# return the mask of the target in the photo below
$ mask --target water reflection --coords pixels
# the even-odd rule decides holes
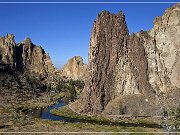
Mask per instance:
[[[69,103],[68,101],[70,101],[66,98],[62,99],[59,99],[55,105],[50,106],[46,108],[40,108],[29,110],[27,113],[28,116],[33,117],[44,119],[53,120],[53,121],[57,121],[61,120],[62,121],[75,123],[80,121],[77,120],[74,120],[66,118],[60,117],[61,116],[56,116],[50,113],[51,110],[55,108],[59,108]]]
[[[33,109],[25,113],[29,116],[32,117],[34,117],[44,119],[46,119],[56,121],[61,121],[73,123],[81,122],[84,123],[90,123],[94,124],[95,123],[101,125],[105,125],[118,126],[135,127],[141,127],[158,128],[162,128],[159,124],[151,123],[153,124],[143,123],[134,123],[118,122],[112,122],[110,123],[107,121],[108,122],[104,121],[96,121],[83,119],[79,120],[72,119],[68,118],[64,118],[59,116],[56,116],[50,113],[51,110],[55,108],[59,108],[64,106],[64,105],[68,104],[69,100],[64,98],[65,99],[59,99],[57,102],[57,104],[51,106],[46,108]]]

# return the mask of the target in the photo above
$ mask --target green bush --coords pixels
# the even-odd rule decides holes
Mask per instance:
[[[122,115],[124,115],[126,112],[126,106],[122,106],[121,104],[119,111],[119,114]]]
[[[62,92],[67,93],[65,94],[67,98],[68,97],[70,101],[73,101],[78,97],[77,94],[79,95],[83,89],[84,87],[84,82],[79,80],[75,80],[75,81],[71,79],[71,80],[66,81],[60,80],[59,80],[55,86],[54,88],[54,84],[49,83],[47,86],[47,89],[50,91],[55,90],[57,92]]]

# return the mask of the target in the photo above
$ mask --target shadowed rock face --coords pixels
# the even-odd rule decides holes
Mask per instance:
[[[0,37],[0,95],[4,95],[3,94],[9,98],[12,96],[14,101],[15,100],[25,100],[30,99],[34,97],[39,96],[39,93],[45,92],[47,89],[47,83],[50,82],[56,82],[58,81],[54,79],[60,79],[60,76],[56,77],[57,76],[53,75],[53,79],[51,79],[52,74],[54,74],[54,70],[55,70],[53,66],[50,58],[41,47],[35,45],[31,42],[30,38],[26,38],[22,43],[16,44],[14,40],[14,35],[10,34],[6,34],[8,35],[4,37]]]
[[[108,13],[110,12],[104,11],[103,11],[103,12],[99,14],[97,19],[94,23],[92,33],[90,44],[88,63],[89,61],[87,72],[88,70],[88,77],[86,83],[83,100],[84,104],[84,108],[83,112],[85,113],[89,112],[94,113],[100,113],[111,99],[113,98],[114,94],[113,90],[112,92],[112,87],[114,83],[115,79],[114,73],[116,64],[118,63],[120,56],[123,56],[125,52],[124,50],[127,48],[126,42],[128,35],[128,31],[125,20],[124,13],[120,12],[116,15]]]
[[[91,37],[89,52],[88,74],[84,90],[80,99],[70,106],[76,111],[84,113],[99,114],[101,113],[106,114],[121,114],[121,110],[124,109],[124,114],[137,115],[160,115],[158,102],[156,97],[157,93],[161,99],[161,94],[164,93],[162,102],[169,107],[175,105],[180,102],[178,98],[173,98],[172,93],[174,93],[174,97],[177,97],[179,86],[180,66],[179,62],[180,40],[178,37],[180,36],[180,4],[176,4],[175,6],[167,9],[162,17],[157,17],[155,20],[153,29],[149,31],[142,31],[138,33],[130,35],[128,34],[128,30],[123,13],[121,12],[115,15],[105,11],[99,14],[93,26]]]
[[[26,100],[34,98],[38,96],[40,96],[38,95],[46,90],[46,85],[42,82],[38,80],[32,79],[31,80],[30,75],[28,76],[24,74],[22,76],[22,74],[20,75],[19,73],[17,74],[16,70],[12,68],[9,64],[6,64],[0,63],[0,95],[4,97],[13,102],[19,101],[22,100]]]
[[[68,61],[63,67],[60,71],[60,74],[63,76],[65,76],[71,79],[76,80],[84,80],[86,75],[86,73],[87,65],[83,63],[83,59],[79,56],[76,56],[72,58],[68,60]]]

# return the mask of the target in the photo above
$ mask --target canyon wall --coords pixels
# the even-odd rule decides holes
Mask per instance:
[[[60,69],[60,72],[61,76],[64,76],[70,79],[77,80],[84,80],[86,75],[86,73],[87,65],[83,63],[83,59],[79,56],[76,56],[68,60],[68,62],[64,65],[62,69]]]
[[[111,14],[106,11],[100,13],[93,25],[90,43],[87,76],[85,83],[85,87],[81,96],[81,98],[74,103],[70,105],[70,108],[80,113],[101,114],[117,115],[121,114],[134,115],[161,115],[160,106],[171,107],[179,105],[180,101],[178,97],[180,96],[180,59],[179,55],[180,47],[180,4],[177,4],[167,9],[162,17],[157,17],[154,22],[154,26],[152,30],[148,31],[142,31],[135,34],[129,35],[124,15],[121,11],[117,14]]]
[[[0,59],[2,63],[7,64],[8,64],[17,71],[21,73],[27,72],[31,73],[42,74],[46,74],[51,73],[54,71],[54,67],[48,54],[46,54],[42,47],[38,46],[37,46],[32,43],[30,38],[26,38],[23,42],[21,42],[18,44],[15,43],[14,36],[13,34],[6,34],[8,35],[4,37],[0,37]]]
[[[3,95],[9,99],[13,98],[14,102],[16,100],[24,100],[31,99],[48,90],[47,85],[49,84],[47,83],[57,82],[60,78],[60,76],[57,77],[54,75],[55,69],[48,54],[46,54],[42,47],[34,45],[31,41],[30,38],[26,38],[24,41],[17,44],[15,43],[14,36],[13,34],[8,34],[4,37],[0,37],[0,94]]]
[[[23,41],[19,43],[15,43],[15,36],[12,34],[8,34],[5,36],[0,38],[0,94],[7,93],[15,99],[21,99],[15,97],[21,97],[25,99],[30,98],[33,96],[37,96],[41,93],[56,89],[56,90],[60,90],[57,86],[62,82],[70,80],[68,79],[78,80],[82,80],[85,78],[85,74],[87,65],[83,63],[82,57],[77,56],[69,60],[67,64],[63,68],[62,70],[59,70],[54,67],[52,63],[49,55],[45,52],[43,48],[32,43],[31,39],[27,38]]]

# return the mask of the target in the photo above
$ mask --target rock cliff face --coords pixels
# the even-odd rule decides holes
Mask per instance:
[[[70,79],[79,80],[84,79],[86,68],[87,65],[83,63],[82,57],[77,56],[69,60],[69,61],[64,67],[61,71],[55,69],[51,61],[50,56],[46,53],[42,47],[33,44],[30,38],[27,38],[23,41],[17,44],[15,42],[13,34],[8,34],[4,37],[0,37],[0,94],[6,93],[12,96],[14,95],[13,99],[19,99],[15,97],[22,97],[23,94],[26,98],[32,98],[32,96],[35,96],[42,92],[47,92],[53,89],[59,90],[60,84],[66,82]],[[63,76],[69,77],[64,79]]]
[[[14,35],[10,34],[6,34],[8,35],[4,37],[0,37],[0,94],[12,97],[15,100],[26,100],[38,96],[38,94],[47,90],[47,85],[50,79],[51,80],[56,80],[50,78],[54,72],[55,70],[53,66],[50,58],[41,47],[35,45],[31,42],[30,38],[26,38],[22,43],[16,44],[14,39]],[[55,75],[52,76],[55,78]]]
[[[35,76],[32,79],[30,75],[28,76],[24,74],[20,74],[16,72],[16,70],[12,68],[9,64],[6,64],[0,63],[0,95],[7,98],[10,102],[14,102],[19,101],[31,99],[36,97],[40,95],[38,94],[45,92],[46,90],[46,84],[43,82],[37,79],[34,78],[39,76]]]
[[[80,99],[70,106],[73,110],[83,113],[100,114],[117,114],[144,115],[160,115],[160,106],[162,101],[164,106],[171,107],[180,103],[179,99],[176,97],[180,95],[179,89],[180,85],[180,59],[179,55],[180,47],[180,39],[178,38],[180,35],[180,4],[176,4],[175,6],[167,9],[162,17],[157,17],[154,22],[154,28],[149,31],[142,31],[138,33],[130,35],[128,34],[128,30],[123,13],[121,12],[117,14],[110,14],[109,12],[105,11],[99,14],[93,26],[89,50],[88,73],[87,79],[85,82],[85,87]]]
[[[22,42],[18,44],[15,43],[14,39],[14,35],[8,33],[6,37],[1,37],[0,40],[0,59],[2,63],[8,64],[13,68],[22,73],[27,72],[31,73],[44,74],[52,73],[54,70],[51,60],[48,54],[46,54],[44,50],[40,47],[35,45],[32,43],[30,38],[27,38]]]
[[[15,53],[15,46],[16,44],[14,40],[14,35],[9,34],[8,33],[6,37],[0,37],[0,58],[1,62],[5,62],[3,63],[11,65],[11,67],[15,67],[15,57],[14,59]]]
[[[115,94],[112,90],[112,87],[115,80],[114,73],[115,69],[115,65],[118,63],[120,56],[123,56],[125,52],[124,50],[126,47],[126,41],[128,37],[128,31],[125,20],[124,13],[120,12],[116,15],[110,13],[106,11],[104,11],[98,15],[97,21],[94,22],[91,39],[90,43],[88,63],[88,76],[85,88],[84,101],[85,105],[84,112],[94,112],[98,113],[102,112],[102,111],[114,95]]]
[[[83,63],[83,59],[79,56],[76,56],[68,60],[68,63],[64,65],[62,69],[60,70],[60,74],[63,76],[65,76],[71,79],[76,80],[84,80],[85,78],[87,65]]]

